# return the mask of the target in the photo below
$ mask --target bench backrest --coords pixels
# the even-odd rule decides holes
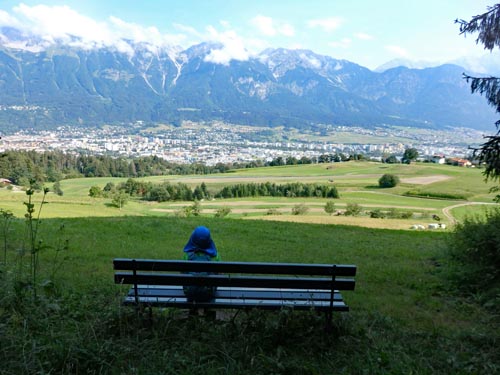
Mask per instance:
[[[197,285],[220,286],[293,289],[294,288],[330,290],[354,290],[355,282],[353,278],[356,273],[356,265],[317,264],[279,263],[240,262],[199,262],[175,260],[130,259],[118,258],[113,261],[115,271],[115,282],[119,284],[179,285]],[[210,272],[215,274],[207,276],[192,275],[188,272]]]

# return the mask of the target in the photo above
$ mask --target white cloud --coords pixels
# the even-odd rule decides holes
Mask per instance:
[[[292,43],[287,46],[288,49],[296,50],[307,49],[307,47],[300,43],[295,42],[297,43]]]
[[[20,27],[21,25],[19,21],[8,13],[6,11],[0,10],[0,26],[13,27]]]
[[[184,34],[180,34],[182,35],[187,34],[191,36],[191,37],[199,40],[203,40],[206,36],[206,35],[198,31],[193,27],[177,23],[174,23],[173,26],[175,29],[180,31]]]
[[[259,15],[250,20],[250,24],[252,25],[262,34],[269,37],[273,37],[279,35],[290,37],[295,36],[295,30],[292,25],[278,21],[273,20],[273,18],[265,16]]]
[[[328,17],[330,18],[317,19],[309,20],[307,23],[308,27],[315,28],[320,27],[323,31],[327,32],[331,32],[337,29],[341,26],[343,22],[342,18],[338,17]]]
[[[250,55],[249,51],[245,48],[244,41],[235,32],[231,30],[219,33],[214,27],[210,26],[207,28],[209,40],[218,42],[222,44],[222,48],[218,49],[214,49],[206,56],[205,61],[206,61],[218,64],[228,65],[231,60],[237,60],[244,61],[249,59]]]
[[[163,34],[155,27],[144,27],[140,25],[127,22],[115,17],[111,17],[105,22],[99,22],[78,13],[66,5],[60,6],[49,6],[43,5],[29,6],[22,3],[13,8],[13,14],[0,10],[0,25],[16,27],[27,35],[35,35],[42,40],[38,45],[26,45],[23,49],[41,50],[57,42],[65,43],[69,45],[87,49],[112,46],[125,53],[134,53],[129,41],[138,43],[143,42],[152,48],[164,46],[179,45],[187,39],[185,34]],[[23,48],[23,45],[18,42],[10,42],[9,46]]]
[[[355,34],[355,37],[362,40],[371,40],[376,39],[373,36],[362,32],[360,32]]]
[[[70,41],[73,36],[81,38],[85,41],[92,41],[107,44],[113,39],[112,32],[106,24],[100,23],[79,14],[67,6],[57,6],[51,7],[44,5],[39,5],[31,7],[21,4],[14,8],[14,12],[27,21],[24,27],[30,29],[30,31],[49,41],[53,41],[59,39],[65,41]]]
[[[261,16],[263,15],[259,15],[255,17],[250,21],[252,25],[256,27],[259,32],[267,36],[274,36],[278,33],[277,32],[273,24],[273,20],[271,17]]]
[[[132,40],[135,42],[141,42],[150,44],[159,47],[167,45],[174,45],[181,44],[187,37],[183,34],[163,34],[155,27],[146,27],[133,23],[127,22],[115,17],[111,16],[110,21],[117,34],[117,37],[121,39],[127,39]]]
[[[292,25],[288,24],[283,24],[279,29],[279,33],[285,36],[289,37],[293,37],[295,34],[295,30]]]
[[[0,10],[0,26],[10,26],[15,27],[28,36],[37,36],[37,38],[31,38],[28,44],[24,41],[10,41],[2,37],[2,44],[13,47],[38,51],[48,48],[52,45],[59,42],[72,46],[87,49],[106,47],[113,47],[124,53],[134,54],[134,43],[143,43],[145,47],[154,53],[159,48],[176,46],[180,45],[185,48],[204,41],[210,41],[219,43],[221,47],[213,49],[207,56],[205,60],[220,64],[228,64],[232,60],[248,60],[250,56],[269,46],[268,40],[250,37],[244,38],[235,32],[228,21],[221,20],[219,24],[219,31],[211,25],[201,32],[192,27],[181,24],[173,24],[173,34],[163,33],[156,27],[145,27],[135,23],[131,23],[112,16],[103,22],[99,22],[76,12],[68,6],[52,6],[42,5],[30,6],[22,4],[14,8],[11,13]],[[265,35],[277,35],[294,36],[295,30],[291,25],[281,22],[276,22],[270,17],[258,16],[253,21],[255,26]],[[168,50],[174,53],[177,51],[169,48]]]
[[[330,42],[329,45],[330,46],[336,48],[349,48],[352,42],[353,41],[349,38],[344,38],[339,41]]]
[[[400,57],[402,57],[406,58],[410,57],[409,53],[403,48],[399,46],[393,45],[386,45],[384,48],[391,53]]]

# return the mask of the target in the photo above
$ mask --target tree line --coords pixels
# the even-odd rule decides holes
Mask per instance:
[[[169,182],[158,184],[136,180],[131,178],[124,182],[116,185],[111,182],[107,183],[102,189],[97,186],[92,186],[89,191],[90,197],[114,197],[118,194],[124,194],[129,197],[138,197],[143,200],[160,202],[180,200],[185,201],[198,201],[203,199],[222,198],[232,198],[255,197],[265,196],[272,197],[307,197],[330,198],[339,198],[339,194],[335,186],[331,185],[311,184],[298,183],[276,184],[271,182],[261,183],[236,184],[223,187],[220,191],[214,193],[209,191],[204,182],[192,189],[187,185],[183,183],[172,184]]]
[[[56,182],[64,179],[84,177],[144,177],[158,175],[176,175],[222,173],[227,171],[229,167],[222,164],[208,166],[200,163],[186,164],[178,164],[170,162],[156,156],[150,156],[134,158],[118,158],[102,155],[73,154],[60,151],[53,151],[45,152],[9,150],[0,154],[0,177],[9,179],[15,185],[41,187],[46,182]]]
[[[52,183],[71,178],[92,177],[126,177],[135,178],[166,175],[208,174],[221,173],[236,169],[261,167],[321,163],[327,163],[363,159],[362,155],[347,155],[342,153],[324,154],[317,157],[305,157],[300,158],[279,156],[269,161],[260,160],[240,163],[219,163],[213,166],[209,166],[202,163],[183,164],[173,163],[156,156],[150,156],[131,158],[113,157],[105,155],[94,155],[67,153],[60,151],[52,151],[42,152],[19,150],[8,150],[0,154],[0,178],[9,179],[13,184],[38,188],[42,188],[45,183]]]
[[[331,185],[310,184],[306,184],[298,182],[297,183],[277,184],[269,182],[264,183],[257,183],[237,184],[223,187],[221,191],[215,195],[215,197],[222,198],[230,198],[253,197],[263,196],[278,197],[307,197],[330,198],[339,198],[338,192],[335,186]]]

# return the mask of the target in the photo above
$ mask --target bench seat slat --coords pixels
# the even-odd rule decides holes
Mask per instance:
[[[291,290],[243,288],[218,288],[215,294],[215,298],[221,298],[228,299],[232,298],[245,299],[274,299],[278,298],[283,299],[312,300],[319,300],[330,301],[330,292],[310,290]],[[185,297],[182,287],[172,287],[151,288],[148,286],[139,286],[137,291],[140,299],[143,297],[174,298]],[[334,295],[334,300],[342,300],[342,295],[337,291]],[[135,293],[134,287],[128,291],[128,296],[133,297]]]
[[[149,274],[139,273],[135,276],[129,272],[116,272],[114,281],[118,284],[132,284],[136,283],[141,284],[164,285],[193,285],[247,287],[293,288],[310,289],[322,289],[327,290],[331,288],[332,284],[330,278],[319,278],[315,277],[303,278],[288,277],[256,276],[250,276],[216,275],[204,276],[185,274]],[[354,279],[335,278],[335,288],[341,290],[354,290]]]
[[[271,274],[308,275],[328,276],[332,274],[333,265],[325,264],[274,263],[248,262],[193,262],[181,260],[169,260],[135,259],[116,258],[113,262],[115,270],[131,270],[135,268],[138,271],[159,271],[182,272],[197,272],[202,271],[220,273],[240,273]],[[355,276],[357,267],[353,265],[335,265],[335,272],[337,276]]]
[[[186,297],[170,298],[142,297],[140,303],[147,306],[158,307],[196,308],[231,309],[254,308],[274,310],[284,308],[291,308],[299,310],[308,310],[313,309],[321,311],[327,311],[330,307],[329,301],[317,301],[289,300],[282,300],[278,299],[274,300],[244,299],[215,299],[215,301],[206,303],[200,302],[195,303],[187,301]],[[348,306],[342,301],[334,301],[333,306],[333,311],[348,311]],[[124,305],[135,305],[135,301],[134,297],[125,297]]]

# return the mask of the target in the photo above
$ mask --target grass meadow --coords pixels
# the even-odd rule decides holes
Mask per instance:
[[[432,215],[438,215],[444,224],[449,226],[462,217],[462,212],[474,212],[481,214],[483,206],[492,204],[494,196],[488,189],[494,185],[485,183],[480,169],[422,163],[406,164],[385,164],[369,162],[350,162],[345,163],[303,165],[246,169],[223,174],[179,176],[158,176],[140,179],[157,183],[168,182],[175,183],[181,182],[193,187],[205,183],[209,191],[214,194],[226,185],[263,182],[284,183],[295,182],[333,184],[340,192],[340,199],[334,199],[337,214],[329,215],[323,209],[328,200],[316,198],[271,198],[267,197],[213,200],[200,202],[202,216],[212,216],[218,208],[225,207],[231,209],[230,218],[255,219],[333,224],[343,224],[392,229],[408,229],[414,224],[428,225],[433,222]],[[111,199],[89,197],[88,193],[91,186],[103,187],[109,182],[116,184],[127,180],[123,178],[104,178],[65,179],[61,182],[62,196],[49,194],[44,212],[45,217],[132,216],[169,216],[174,215],[193,202],[166,202],[156,203],[130,199],[121,210],[111,205]],[[4,209],[10,210],[17,216],[22,216],[24,195],[22,191],[15,192],[0,188],[0,203]],[[412,219],[369,219],[370,212],[377,209],[384,211],[392,209],[413,213]],[[378,187],[378,179],[385,173],[396,174],[402,182],[394,188],[382,189]],[[341,215],[347,205],[357,202],[362,208],[362,214],[357,217],[348,217]],[[292,215],[293,206],[304,204],[308,210],[304,215]]]
[[[500,372],[498,314],[477,302],[476,296],[457,296],[447,281],[449,266],[445,251],[450,231],[412,231],[407,228],[415,221],[428,222],[433,219],[373,219],[366,215],[355,217],[328,215],[322,210],[325,199],[265,198],[221,200],[202,202],[203,210],[199,217],[181,217],[174,212],[193,202],[148,203],[131,200],[121,210],[111,205],[109,199],[88,197],[88,188],[120,179],[101,178],[62,181],[63,197],[49,194],[41,212],[37,236],[43,245],[38,255],[38,300],[32,300],[32,285],[26,282],[27,270],[30,266],[29,254],[22,252],[28,245],[24,215],[25,192],[0,191],[0,207],[16,214],[8,227],[1,221],[0,284],[0,374],[492,374]],[[324,317],[310,312],[271,312],[255,311],[226,314],[223,319],[187,316],[184,312],[172,309],[154,311],[152,321],[119,303],[127,290],[113,283],[112,259],[116,257],[182,259],[182,248],[196,225],[208,226],[224,261],[247,261],[357,264],[356,291],[343,293],[351,312],[334,314],[334,329],[330,334],[324,331]],[[225,175],[153,177],[154,181],[181,181],[195,185],[204,181],[210,189],[239,180],[314,181],[338,184],[341,197],[334,202],[339,211],[352,201],[368,208],[395,208],[442,215],[447,207],[460,219],[473,207],[484,207],[492,198],[478,170],[426,165],[388,166],[372,163],[344,163],[327,166],[303,166],[239,171]],[[452,185],[467,191],[467,200],[428,199],[403,195],[410,189],[445,192]],[[394,189],[376,189],[378,177],[388,170],[398,175],[403,182]],[[311,208],[306,215],[292,215],[289,211],[298,201]],[[225,218],[214,218],[213,211],[227,204],[233,211]],[[268,216],[269,207],[284,212]],[[41,194],[35,193],[35,202],[40,202]],[[484,203],[470,206],[459,206],[467,203]]]

